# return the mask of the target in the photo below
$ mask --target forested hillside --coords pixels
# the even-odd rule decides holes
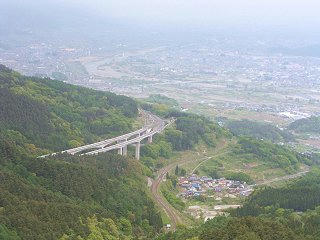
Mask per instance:
[[[320,173],[319,169],[314,169],[311,173],[287,186],[275,189],[269,188],[263,189],[256,192],[247,200],[243,207],[237,210],[231,211],[232,216],[223,216],[214,218],[199,226],[188,228],[181,227],[174,233],[168,233],[158,237],[157,240],[221,240],[230,239],[253,240],[316,240],[320,239],[320,216],[319,185]]]
[[[298,120],[294,122],[289,125],[288,129],[293,130],[298,133],[314,133],[319,134],[320,132],[320,117],[312,116],[313,117]]]
[[[152,144],[149,144],[142,147],[141,152],[141,161],[148,167],[152,169],[163,166],[159,158],[171,158],[173,151],[184,151],[193,149],[197,144],[202,143],[209,147],[214,148],[218,142],[225,138],[231,137],[231,134],[225,129],[221,128],[218,124],[213,122],[202,116],[189,113],[185,113],[177,111],[163,104],[142,104],[142,108],[143,108],[165,118],[175,118],[176,120],[172,127],[166,129],[163,134],[156,136]]]
[[[125,96],[119,96],[112,93],[98,91],[66,84],[62,82],[49,79],[36,78],[23,76],[9,69],[0,64],[0,128],[1,134],[5,134],[7,139],[25,138],[26,142],[41,148],[55,151],[78,146],[86,143],[90,143],[103,137],[110,137],[131,130],[133,121],[137,114],[137,105],[135,101]]]
[[[146,184],[146,175],[151,176],[151,171],[162,167],[162,159],[168,159],[177,151],[189,150],[201,143],[214,148],[221,140],[232,139],[232,143],[226,154],[216,159],[216,163],[226,167],[227,160],[233,164],[238,160],[247,167],[252,163],[274,169],[280,168],[288,172],[296,172],[301,163],[317,163],[314,159],[308,159],[282,146],[244,136],[233,137],[227,130],[201,116],[176,111],[161,103],[149,104],[141,104],[142,107],[166,118],[175,117],[175,123],[161,134],[155,136],[153,143],[142,146],[140,162],[128,157],[107,153],[96,156],[74,156],[62,154],[44,158],[35,158],[46,152],[61,150],[126,132],[132,129],[137,115],[137,103],[131,98],[70,85],[49,79],[25,77],[1,65],[0,67],[0,239],[25,240],[34,240],[109,239],[113,240],[146,239],[172,240],[241,239],[263,240],[278,239],[301,239],[316,240],[320,238],[319,181],[320,177],[318,170],[286,187],[261,189],[253,194],[240,210],[232,212],[232,216],[215,218],[202,225],[191,228],[180,227],[175,233],[158,235],[163,224],[159,213],[150,197]],[[240,173],[228,176],[235,179],[249,177]],[[221,171],[221,166],[213,166],[213,170]],[[169,100],[161,97],[160,100]]]
[[[239,137],[237,146],[233,150],[233,155],[241,157],[245,157],[249,159],[258,159],[263,162],[270,165],[272,167],[279,167],[285,169],[289,172],[293,170],[298,168],[299,163],[305,163],[310,164],[309,160],[298,153],[283,146],[277,145],[267,141],[263,141],[257,140],[253,138],[243,137]]]
[[[23,239],[56,239],[64,234],[79,235],[85,237],[89,235],[89,227],[81,223],[95,216],[99,219],[111,219],[117,223],[123,221],[131,228],[130,236],[142,236],[155,233],[162,225],[161,219],[148,195],[142,167],[137,161],[127,159],[119,155],[105,154],[93,157],[63,156],[58,156],[54,158],[36,159],[19,152],[13,142],[1,141],[0,172],[0,225],[16,232]]]
[[[318,206],[320,206],[320,169],[315,169],[305,176],[283,187],[277,188],[267,187],[259,190],[254,193],[244,205],[243,207],[236,211],[236,215],[241,216],[245,216],[249,215],[256,216],[263,213],[268,210],[279,208],[287,209],[291,209],[297,211],[305,211],[309,209],[314,210]]]
[[[130,130],[137,114],[137,106],[134,100],[129,98],[69,85],[48,79],[26,77],[1,66],[0,79],[0,239],[41,239],[45,240],[64,239],[143,239],[154,235],[162,226],[162,220],[149,195],[146,185],[145,167],[137,161],[118,155],[107,153],[98,156],[86,157],[63,155],[42,159],[35,156],[48,150],[53,151],[75,146],[86,142],[90,142],[104,136],[111,136]]]
[[[246,120],[233,120],[227,122],[226,127],[234,134],[238,136],[247,136],[256,138],[260,140],[261,139],[268,140],[276,143],[281,142],[287,142],[294,141],[294,136],[288,132],[280,129],[270,124],[263,123]]]

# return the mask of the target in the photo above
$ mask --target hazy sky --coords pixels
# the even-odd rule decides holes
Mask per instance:
[[[37,16],[32,16],[34,10],[44,17],[49,17],[52,15],[51,19],[55,19],[62,18],[67,15],[80,17],[92,18],[96,16],[109,19],[111,18],[130,23],[142,23],[146,25],[199,26],[211,26],[215,27],[232,26],[245,29],[245,26],[256,26],[260,28],[274,26],[291,29],[300,29],[319,32],[320,26],[320,0],[0,0],[0,17],[5,12],[20,10],[37,20]],[[17,17],[12,17],[10,21],[16,21]],[[62,17],[55,17],[59,12]]]
[[[44,8],[48,5],[61,7],[66,6],[72,8],[85,10],[90,9],[101,15],[149,21],[149,20],[170,22],[171,21],[188,21],[190,20],[198,22],[207,21],[222,21],[231,22],[235,21],[276,22],[284,23],[291,22],[320,22],[319,12],[320,10],[320,0],[0,0],[0,3],[7,3],[17,7],[23,5],[33,7]]]
[[[214,23],[221,22],[247,22],[276,23],[283,24],[303,22],[313,24],[320,22],[320,0],[92,0],[68,0],[79,4],[83,4],[95,10],[101,14],[105,14],[111,16],[136,19],[148,21],[175,22],[209,22]]]

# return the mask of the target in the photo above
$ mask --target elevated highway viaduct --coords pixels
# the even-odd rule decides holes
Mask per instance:
[[[151,144],[154,135],[163,131],[167,127],[175,121],[174,119],[164,120],[155,115],[143,110],[139,110],[140,114],[145,118],[145,124],[142,128],[132,132],[119,136],[94,143],[62,151],[59,153],[67,153],[73,155],[77,154],[84,155],[93,155],[114,150],[118,150],[118,153],[122,155],[127,155],[127,149],[128,145],[135,145],[135,155],[136,159],[140,159],[140,153],[141,141],[147,138],[147,142]],[[52,154],[44,155],[39,157],[45,157],[58,154],[57,152]]]

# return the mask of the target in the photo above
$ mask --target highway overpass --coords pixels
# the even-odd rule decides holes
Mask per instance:
[[[140,158],[140,152],[141,142],[146,138],[148,143],[152,143],[153,136],[156,134],[161,132],[167,127],[175,121],[174,119],[164,120],[155,115],[143,110],[139,110],[140,114],[144,117],[145,121],[145,125],[141,129],[119,136],[94,143],[66,150],[59,152],[60,153],[67,153],[73,155],[77,154],[82,155],[93,155],[114,150],[118,150],[118,153],[122,155],[127,155],[127,147],[130,145],[135,145],[135,158],[138,159]],[[55,153],[46,155],[39,157],[43,157],[52,156],[59,153]]]

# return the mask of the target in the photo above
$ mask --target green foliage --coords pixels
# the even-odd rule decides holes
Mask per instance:
[[[254,182],[252,178],[247,174],[242,172],[233,172],[235,173],[231,173],[224,177],[228,178],[227,179],[239,181],[249,183],[247,184],[252,184]]]
[[[19,240],[21,239],[17,234],[16,232],[10,230],[5,226],[0,224],[0,240]]]
[[[279,222],[291,229],[294,233],[302,239],[318,240],[320,236],[320,206],[316,207],[315,210],[308,210],[304,212],[295,212],[291,210],[280,208],[276,206],[267,206],[261,212],[259,216],[260,219],[270,219],[275,222]]]
[[[235,120],[227,122],[226,127],[234,134],[238,136],[244,136],[255,137],[253,138],[268,140],[274,142],[285,142],[294,141],[294,136],[288,132],[281,130],[278,128],[270,124],[262,123],[246,120]]]
[[[137,106],[136,102],[129,98],[124,96],[118,96],[112,93],[97,91],[67,84],[55,80],[21,76],[17,73],[10,70],[1,65],[0,70],[0,131],[12,130],[17,132],[24,136],[29,142],[36,145],[37,147],[49,149],[55,151],[73,147],[73,146],[86,143],[90,143],[103,137],[109,137],[132,130],[132,123],[137,114]]]
[[[163,234],[155,239],[160,240],[188,240],[192,239],[201,240],[224,240],[228,239],[263,240],[271,240],[275,239],[292,240],[318,240],[320,236],[320,206],[316,210],[310,211],[300,214],[294,212],[286,211],[282,209],[275,209],[274,214],[262,215],[258,217],[217,217],[199,226],[196,226],[192,228],[179,227],[174,233],[169,233]]]
[[[173,151],[182,151],[193,148],[197,144],[202,141],[209,146],[214,147],[219,138],[228,136],[227,132],[213,122],[203,117],[192,114],[188,114],[174,111],[167,109],[161,113],[164,117],[168,118],[172,117],[176,118],[175,125],[172,127],[165,130],[164,134],[156,137],[153,143],[143,146],[141,150],[141,161],[147,166],[152,169],[163,166],[159,158],[170,158]],[[149,111],[157,112],[156,107],[157,105],[147,105]],[[181,175],[185,174],[182,169]]]
[[[222,128],[217,124],[211,121],[204,117],[199,115],[181,112],[171,109],[167,105],[159,104],[141,104],[141,107],[149,111],[166,118],[170,118],[172,117],[176,119],[175,124],[175,128],[165,130],[165,137],[168,142],[172,145],[173,150],[179,151],[191,149],[192,148],[201,141],[202,141],[211,147],[215,147],[217,140],[223,137],[229,137],[231,136],[229,132]]]
[[[183,132],[178,130],[173,129],[169,129],[165,131],[165,136],[167,141],[170,142],[174,150],[182,150],[184,142],[183,144],[184,139]]]
[[[146,110],[154,113],[159,116],[166,117],[169,111],[169,106],[168,106],[164,104],[153,104],[142,102],[140,105],[142,108]]]
[[[161,161],[159,161],[159,158],[164,158],[169,159],[172,155],[173,154],[172,145],[168,142],[166,140],[163,135],[155,135],[154,139],[152,144],[147,144],[141,147],[141,160],[145,165],[151,169],[162,166]]]
[[[176,189],[178,181],[176,176],[170,176],[168,173],[167,175],[165,184],[161,186],[161,191],[166,200],[175,208],[181,211],[184,210],[185,206],[185,204],[180,198],[176,196],[175,192],[177,192]]]
[[[252,159],[256,158],[261,160],[274,166],[285,169],[290,172],[296,169],[301,162],[307,163],[309,160],[301,156],[297,153],[288,149],[288,148],[278,145],[272,144],[271,142],[258,140],[252,138],[244,137],[240,137],[238,141],[238,146],[233,149],[233,154],[236,156],[242,155]]]
[[[221,178],[221,175],[217,169],[213,168],[214,169],[210,168],[203,167],[202,170],[207,173],[208,176],[214,178],[212,179],[216,179]]]
[[[257,216],[260,214],[264,213],[269,206],[276,208],[292,209],[296,211],[305,211],[309,209],[313,209],[320,204],[320,170],[316,169],[309,173],[305,176],[294,182],[283,187],[278,188],[274,188],[268,187],[258,190],[252,194],[248,200],[243,206],[242,208],[236,210],[235,214],[239,216],[245,216],[250,215]]]
[[[175,169],[175,175],[178,176],[185,176],[186,174],[186,170],[182,168],[177,165]]]
[[[320,153],[311,153],[311,156],[310,154],[309,158],[312,164],[318,165],[319,167],[320,163]]]
[[[110,93],[96,91],[66,84],[62,82],[44,79],[25,77],[0,65],[0,222],[0,238],[9,239],[37,239],[41,240],[60,239],[133,239],[142,238],[156,233],[162,226],[162,220],[150,197],[145,184],[145,168],[137,161],[121,156],[108,153],[89,157],[66,155],[59,155],[49,158],[34,158],[46,152],[45,148],[53,151],[72,147],[104,137],[129,131],[137,112],[137,105],[132,99]],[[161,143],[160,156],[167,156],[167,147]]]
[[[78,87],[47,79],[25,77],[1,65],[0,66],[0,239],[62,239],[112,239],[151,239],[162,228],[162,220],[149,196],[145,182],[146,168],[138,162],[119,155],[103,154],[96,156],[82,156],[60,155],[43,159],[33,157],[48,151],[53,151],[81,145],[101,138],[113,136],[131,130],[133,121],[137,114],[137,103],[128,97]],[[240,217],[219,217],[193,229],[179,228],[176,232],[162,235],[157,239],[262,239],[319,239],[320,209],[315,207],[320,204],[319,174],[317,171],[286,187],[277,189],[267,188],[255,193],[236,214]],[[204,117],[173,111],[163,104],[169,99],[156,95],[155,99],[162,103],[144,106],[164,117],[176,117],[176,124],[162,135],[155,138],[153,144],[144,145],[141,150],[143,163],[152,169],[161,163],[160,158],[170,158],[173,151],[190,149],[200,142],[214,147],[219,138],[230,136],[228,132]],[[232,154],[236,156],[255,158],[290,171],[296,169],[299,163],[308,160],[283,147],[263,141],[241,137]],[[161,191],[169,203],[181,211],[185,208],[185,203],[175,195],[177,183],[177,176],[169,176]],[[237,173],[228,177],[249,182],[250,178],[246,174]],[[312,208],[299,216],[286,208],[302,211]],[[175,175],[184,175],[183,169],[178,167]]]
[[[296,132],[301,133],[320,133],[320,117],[313,116],[311,117],[297,120],[289,125],[288,129],[293,130]]]
[[[199,239],[203,240],[207,240],[212,239],[220,240],[228,239],[259,240],[279,239],[286,240],[302,239],[297,236],[294,233],[291,229],[280,223],[271,220],[265,219],[259,219],[251,217],[246,217],[244,218],[227,218],[222,222],[218,224],[214,221],[209,221],[205,224],[204,229],[200,235]]]
[[[89,231],[86,237],[77,236],[73,233],[68,235],[69,234],[65,234],[59,239],[62,240],[76,239],[91,240],[127,240],[134,239],[134,236],[132,230],[131,222],[124,218],[120,218],[120,219],[116,224],[112,219],[108,218],[102,218],[100,221],[95,215],[92,217],[88,217],[84,225],[88,228]]]
[[[177,209],[181,211],[184,210],[185,206],[185,203],[173,193],[171,191],[165,190],[163,190],[161,191],[166,200],[170,203],[170,205]]]
[[[219,138],[228,136],[228,133],[220,127],[215,123],[203,117],[196,115],[183,113],[172,111],[167,114],[168,117],[176,117],[176,129],[168,129],[165,134],[166,138],[172,145],[174,150],[185,150],[193,148],[197,144],[202,141],[211,147],[215,146],[217,141]]]
[[[18,165],[9,165],[0,171],[0,202],[4,210],[0,214],[0,224],[13,226],[23,239],[54,239],[70,231],[78,235],[85,236],[88,230],[75,220],[79,218],[86,218],[96,214],[101,217],[110,218],[117,221],[123,217],[127,218],[135,229],[139,229],[145,219],[153,226],[151,231],[156,232],[162,225],[160,216],[155,209],[153,202],[149,199],[140,167],[138,162],[129,160],[119,155],[104,154],[94,157],[60,156],[49,159],[26,159]],[[142,230],[139,230],[140,234],[144,234]]]
[[[179,105],[177,101],[175,99],[169,98],[163,95],[159,94],[154,94],[152,95],[151,95],[146,99],[145,100],[150,103],[163,104],[164,104],[171,107],[175,107]]]
[[[155,141],[154,143],[143,146],[141,150],[141,156],[145,157],[149,157],[154,159],[158,159],[160,157],[169,158],[172,154],[172,149],[171,144],[165,141],[161,140],[159,141]]]
[[[184,149],[189,149],[191,148],[201,140],[203,140],[207,145],[211,146],[215,146],[215,141],[216,137],[215,134],[219,133],[220,128],[215,124],[211,122],[204,118],[194,115],[188,115],[190,116],[178,117],[178,118],[176,122],[176,126],[177,130],[179,130],[183,132],[182,139],[182,143],[181,148]]]
[[[244,217],[240,218],[222,217],[217,217],[209,221],[199,227],[195,227],[191,229],[179,228],[176,232],[165,234],[157,238],[159,240],[185,240],[189,239],[210,240],[224,240],[228,239],[243,240],[269,240],[273,239],[282,240],[294,240],[309,239],[302,235],[297,235],[288,225],[266,218]]]

